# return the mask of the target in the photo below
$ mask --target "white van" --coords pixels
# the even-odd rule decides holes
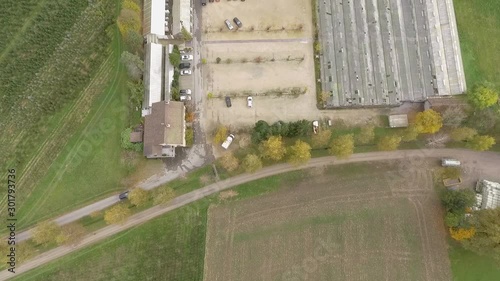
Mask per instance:
[[[457,167],[461,165],[460,161],[455,159],[447,158],[443,158],[442,161],[442,166],[445,167]]]
[[[232,142],[235,137],[233,134],[230,134],[227,138],[222,144],[221,146],[225,149],[229,149],[228,148]]]

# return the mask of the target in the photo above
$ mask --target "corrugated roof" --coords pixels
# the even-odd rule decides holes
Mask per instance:
[[[145,66],[143,78],[144,82],[145,89],[145,93],[143,105],[143,109],[151,108],[153,104],[162,100],[162,81],[163,77],[162,72],[162,68],[163,46],[160,44],[152,43],[148,43],[146,47],[145,60]]]
[[[498,183],[486,180],[482,180],[480,184],[481,184],[482,190],[482,209],[495,209],[499,207],[500,207],[500,183]]]
[[[165,0],[144,0],[144,20],[143,35],[151,34],[149,33],[160,35],[165,35],[165,27],[166,23],[165,18],[166,14],[165,5]]]

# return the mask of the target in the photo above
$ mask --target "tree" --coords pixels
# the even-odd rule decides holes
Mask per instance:
[[[214,136],[214,143],[217,144],[221,144],[227,137],[227,127],[220,125],[216,130]]]
[[[274,161],[278,161],[282,159],[284,156],[286,152],[286,148],[284,146],[281,136],[272,136],[267,140],[262,142],[259,148],[260,151],[263,158],[269,159]]]
[[[482,135],[477,135],[473,137],[467,143],[467,147],[474,150],[479,151],[485,151],[490,149],[496,143],[494,138],[490,136],[485,135],[481,136]]]
[[[288,134],[289,128],[289,124],[285,122],[281,121],[277,121],[270,126],[271,134],[274,135],[278,135],[285,136]]]
[[[473,227],[469,228],[454,228],[450,227],[449,231],[451,236],[454,240],[459,241],[470,239],[475,235],[476,231]]]
[[[443,125],[446,126],[454,128],[458,127],[464,122],[467,117],[467,115],[463,108],[459,106],[451,106],[453,107],[449,107],[444,111],[442,115],[443,121]]]
[[[288,133],[285,137],[292,137],[307,136],[309,132],[310,133],[312,129],[312,125],[310,121],[304,119],[294,122],[290,122],[288,128]]]
[[[441,192],[441,200],[447,212],[453,213],[457,215],[464,215],[467,208],[472,207],[476,201],[475,194],[471,189],[467,189],[453,190],[447,189]]]
[[[254,127],[252,135],[252,143],[257,144],[264,140],[268,139],[271,134],[271,129],[268,123],[262,120],[258,120],[260,121],[257,121]]]
[[[219,64],[220,63],[222,59],[219,57],[216,58],[216,63]]]
[[[181,31],[183,39],[186,41],[191,41],[193,38],[191,33],[183,26],[182,27]]]
[[[289,148],[289,155],[288,162],[295,165],[305,164],[306,163],[310,160],[311,156],[311,146],[307,143],[303,141],[299,140],[297,140],[294,145]]]
[[[450,212],[449,211],[446,215],[444,220],[446,225],[451,228],[452,227],[456,227],[460,224],[461,220],[462,222],[463,214],[457,214]]]
[[[105,220],[107,224],[124,224],[128,218],[131,214],[131,210],[128,207],[128,206],[122,203],[120,203],[106,210],[104,214],[104,220]]]
[[[468,99],[471,105],[478,109],[484,109],[493,105],[498,102],[499,95],[493,89],[483,86],[479,86],[473,91],[467,94]]]
[[[43,221],[45,222],[38,223],[34,230],[33,229],[32,235],[33,241],[37,243],[38,244],[43,244],[55,241],[55,237],[61,232],[61,229],[59,225],[58,225],[53,221]]]
[[[160,187],[154,191],[153,202],[156,205],[165,204],[169,202],[174,198],[176,197],[175,192],[172,188],[168,187]]]
[[[128,198],[133,205],[137,206],[141,206],[148,202],[150,198],[150,192],[141,188],[135,188],[133,189],[132,189],[128,197]]]
[[[466,123],[468,127],[474,128],[481,134],[486,134],[493,130],[500,130],[500,118],[499,107],[494,106],[481,110],[476,110],[468,119]]]
[[[245,171],[251,173],[256,172],[256,171],[261,169],[262,167],[262,162],[260,158],[257,155],[253,154],[249,154],[243,159],[242,164],[242,165]]]
[[[174,66],[176,68],[180,65],[181,59],[180,53],[174,52],[173,52],[169,54],[169,60],[172,66]]]
[[[85,236],[87,232],[85,228],[85,227],[80,224],[75,222],[76,223],[73,223],[67,224],[61,227],[61,231],[59,235],[57,235],[55,239],[58,244],[61,245],[75,245],[82,241]]]
[[[392,136],[386,136],[382,137],[378,140],[377,145],[378,149],[382,151],[386,151],[397,150],[399,146],[402,139],[400,136],[394,135],[390,135]]]
[[[499,261],[500,261],[500,249],[499,245],[500,237],[500,216],[500,208],[495,209],[487,209],[474,212],[474,214],[471,218],[471,224],[475,229],[475,235],[469,240],[461,241],[464,247],[477,253],[483,255],[487,255],[493,257]]]
[[[331,138],[332,132],[331,130],[326,130],[326,129],[318,132],[318,134],[314,134],[311,139],[312,145],[312,147],[317,148],[323,148],[327,147],[330,142]]]
[[[419,133],[428,133],[432,134],[438,132],[439,130],[442,126],[442,119],[441,115],[437,112],[431,109],[429,109],[422,112],[419,112],[416,116],[415,126],[416,126]]]
[[[353,154],[354,146],[354,135],[352,134],[345,134],[347,135],[342,135],[336,138],[331,142],[329,150],[329,153],[335,156],[340,159],[344,159],[348,158]]]
[[[140,57],[131,53],[124,51],[121,55],[121,61],[125,66],[126,67],[129,78],[133,80],[134,81],[140,81],[142,77],[144,69],[144,63]]]
[[[445,147],[450,138],[448,134],[440,132],[441,133],[434,134],[428,137],[426,141],[427,141],[426,145],[429,147],[436,148],[441,148]]]
[[[236,170],[239,166],[239,160],[231,153],[226,153],[221,157],[220,162],[223,168],[228,171],[230,172]]]
[[[401,137],[403,142],[410,142],[416,140],[419,134],[419,131],[416,125],[412,124],[410,124],[403,132]]]
[[[450,135],[451,139],[452,139],[455,141],[466,141],[472,139],[476,134],[477,136],[477,131],[474,129],[466,127],[462,127],[453,129]]]
[[[358,134],[356,134],[355,138],[356,144],[365,145],[373,142],[373,141],[375,137],[375,130],[374,132],[375,127],[371,125],[367,125],[369,126],[363,126]]]
[[[129,30],[127,35],[124,39],[125,42],[129,51],[134,54],[141,56],[142,54],[143,41],[144,39],[139,32],[133,30]]]

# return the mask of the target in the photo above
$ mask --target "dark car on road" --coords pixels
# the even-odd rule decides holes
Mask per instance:
[[[119,198],[120,200],[124,200],[128,198],[129,191],[125,191],[125,192],[119,194]]]
[[[187,69],[191,68],[191,64],[189,63],[180,63],[179,66],[180,69]]]
[[[227,107],[231,107],[232,106],[230,97],[228,96],[226,96],[225,99],[226,105]]]
[[[240,28],[242,27],[242,23],[236,16],[233,20],[236,25]]]

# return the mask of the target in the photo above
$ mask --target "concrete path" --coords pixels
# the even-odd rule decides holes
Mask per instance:
[[[74,247],[62,246],[49,251],[38,256],[16,268],[16,274],[23,273],[68,254],[100,241],[122,231],[129,229],[178,208],[218,192],[252,181],[270,176],[292,171],[329,165],[336,165],[350,163],[387,160],[404,159],[431,158],[438,159],[444,157],[452,157],[462,161],[465,169],[469,171],[477,171],[477,176],[480,177],[486,176],[493,180],[500,180],[500,153],[490,152],[480,152],[458,149],[424,149],[422,150],[404,150],[388,152],[379,152],[363,153],[352,155],[350,159],[339,160],[334,157],[324,157],[312,159],[309,163],[303,166],[292,166],[288,164],[281,164],[268,167],[261,170],[253,174],[245,174],[212,184],[175,198],[169,204],[162,206],[156,206],[134,215],[123,225],[111,225],[99,230],[88,236],[79,244]],[[14,275],[6,270],[5,270],[0,273],[0,280],[6,280]]]

